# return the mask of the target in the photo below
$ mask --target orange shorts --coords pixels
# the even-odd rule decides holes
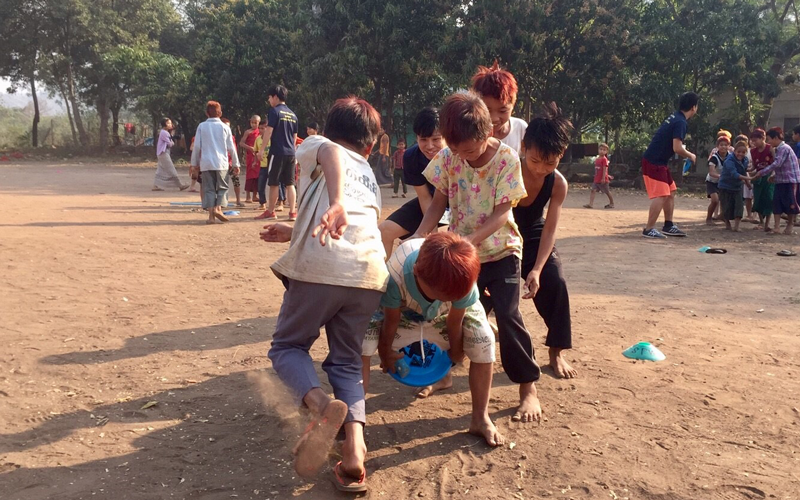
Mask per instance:
[[[670,171],[666,165],[656,165],[643,158],[642,161],[642,170],[644,182],[649,199],[670,196],[677,188]]]

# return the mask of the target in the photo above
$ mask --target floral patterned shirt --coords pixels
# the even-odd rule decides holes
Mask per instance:
[[[485,165],[479,168],[472,167],[448,148],[442,149],[430,163],[424,172],[425,176],[434,187],[448,197],[450,212],[450,230],[467,237],[488,220],[497,205],[510,202],[514,206],[526,196],[522,175],[520,160],[515,150],[502,142],[494,157]],[[522,242],[520,234],[511,212],[508,221],[497,231],[476,246],[481,263],[498,261],[513,254],[521,259]]]

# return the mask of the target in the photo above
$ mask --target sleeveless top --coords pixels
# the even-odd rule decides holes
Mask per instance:
[[[513,215],[522,236],[523,242],[540,239],[545,224],[544,209],[551,197],[555,179],[555,171],[545,178],[542,186],[538,194],[531,205],[525,207],[518,205],[513,208]]]

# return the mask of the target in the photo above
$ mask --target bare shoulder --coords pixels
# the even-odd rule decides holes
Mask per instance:
[[[568,188],[568,183],[566,179],[560,171],[555,170],[555,177],[554,184],[553,188],[554,192],[558,192],[562,193],[566,195]]]

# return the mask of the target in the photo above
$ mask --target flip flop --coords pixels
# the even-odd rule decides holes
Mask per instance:
[[[342,492],[354,493],[367,492],[366,477],[366,473],[362,474],[360,478],[356,478],[348,474],[341,470],[342,461],[339,461],[333,469],[336,489]]]
[[[613,209],[615,208],[614,205],[610,204],[608,204],[603,207],[606,209]]]
[[[333,400],[326,408],[321,418],[310,423],[301,437],[294,450],[295,456],[294,467],[296,472],[302,477],[311,477],[317,473],[326,462],[329,451],[340,428],[344,422],[348,409],[347,405],[343,402],[338,400]]]
[[[787,257],[796,256],[797,254],[796,252],[789,250],[782,250],[778,252],[777,253],[778,256]]]
[[[710,254],[726,254],[728,250],[721,248],[710,248],[705,251],[705,253]]]
[[[587,205],[583,205],[583,208],[591,209],[594,208],[590,205],[586,204]]]

